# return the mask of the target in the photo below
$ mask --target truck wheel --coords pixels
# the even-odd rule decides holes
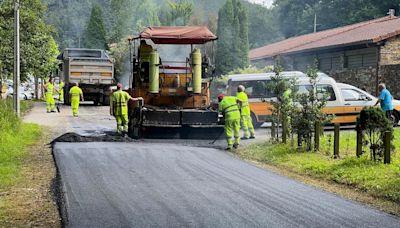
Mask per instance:
[[[105,106],[109,106],[110,104],[110,97],[108,95],[104,95],[103,98],[103,100],[102,105]]]

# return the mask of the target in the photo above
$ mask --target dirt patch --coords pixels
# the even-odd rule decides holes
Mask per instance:
[[[56,203],[53,199],[51,187],[51,183],[56,173],[50,148],[46,143],[50,138],[50,133],[44,133],[36,144],[29,147],[29,153],[22,163],[21,178],[15,186],[2,190],[0,197],[0,227],[60,227],[61,225]]]

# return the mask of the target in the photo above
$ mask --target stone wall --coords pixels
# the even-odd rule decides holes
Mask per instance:
[[[326,73],[332,77],[338,82],[349,84],[355,86],[368,92],[372,94],[375,94],[376,90],[376,67],[365,67],[367,68],[350,69],[332,70],[334,71],[326,72]]]
[[[381,55],[380,60],[380,65],[391,65],[400,64],[400,37],[398,36],[394,38],[392,38],[386,41],[385,45],[381,46],[381,50],[380,51]]]
[[[380,80],[386,84],[388,89],[392,94],[394,98],[399,99],[400,99],[400,64],[395,64],[397,65],[385,65],[380,67]]]

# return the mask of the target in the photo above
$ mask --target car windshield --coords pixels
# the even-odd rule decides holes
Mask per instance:
[[[373,96],[365,92],[363,92],[354,88],[342,88],[341,90],[342,96],[345,101],[358,101],[366,99],[371,99]]]
[[[233,96],[236,95],[236,89],[239,85],[243,85],[245,87],[245,91],[248,95],[249,98],[269,98],[276,97],[276,94],[274,94],[269,85],[270,81],[264,80],[253,80],[249,81],[236,81],[230,82],[229,86],[229,90],[228,93]]]

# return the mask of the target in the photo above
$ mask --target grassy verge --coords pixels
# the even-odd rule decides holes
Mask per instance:
[[[41,226],[48,226],[52,227],[57,226],[58,219],[57,210],[53,202],[49,191],[51,179],[54,175],[54,169],[50,150],[45,144],[48,140],[49,136],[43,133],[42,129],[39,125],[23,123],[20,119],[16,117],[12,109],[12,102],[9,100],[0,100],[0,202],[0,227]],[[21,102],[21,112],[23,113],[29,110],[33,104],[30,102]]]
[[[397,204],[400,204],[400,143],[398,139],[400,135],[400,129],[395,129],[395,142],[396,150],[392,156],[392,164],[388,165],[371,161],[366,153],[359,159],[355,158],[356,138],[355,132],[342,132],[340,142],[340,154],[341,158],[336,160],[332,158],[333,148],[333,137],[330,132],[321,138],[321,152],[299,152],[288,145],[281,145],[268,143],[253,145],[247,148],[238,151],[239,156],[245,159],[275,166],[283,170],[287,170],[301,175],[337,183],[343,186],[350,187],[377,198],[391,201]]]

